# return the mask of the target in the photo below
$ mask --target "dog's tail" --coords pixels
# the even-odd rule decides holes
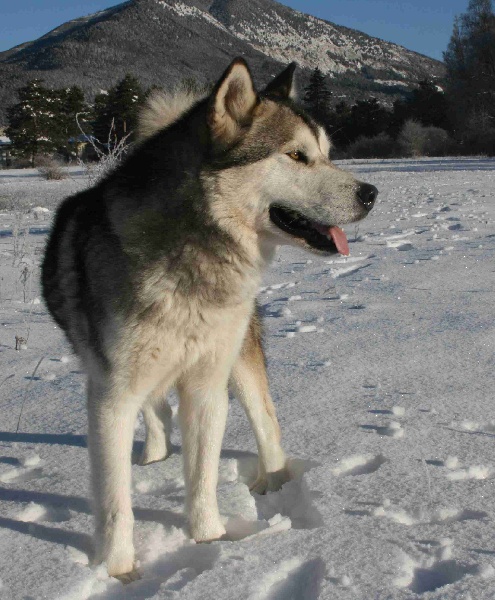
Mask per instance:
[[[196,103],[207,95],[207,90],[196,90],[188,89],[183,86],[181,86],[170,93],[161,90],[157,90],[151,93],[140,112],[137,132],[139,141],[143,141],[152,136],[160,130],[166,128],[176,121]]]

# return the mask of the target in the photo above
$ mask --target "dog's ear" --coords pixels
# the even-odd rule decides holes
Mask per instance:
[[[220,79],[212,92],[208,115],[208,122],[214,138],[222,143],[227,144],[233,142],[239,135],[242,129],[252,122],[253,112],[259,101],[252,77],[246,62],[241,58],[235,58]]]
[[[295,99],[295,86],[294,73],[298,63],[293,62],[266,86],[264,93],[268,95],[283,99]]]

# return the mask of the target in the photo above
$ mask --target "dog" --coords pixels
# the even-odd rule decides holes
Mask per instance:
[[[88,441],[96,526],[95,559],[106,564],[109,574],[124,580],[134,578],[133,517],[131,502],[131,454],[135,419],[141,409],[147,430],[141,464],[162,460],[169,456],[171,411],[166,401],[167,390],[175,386],[179,395],[179,419],[182,435],[187,512],[191,536],[198,542],[218,540],[227,534],[218,510],[216,495],[220,450],[227,414],[229,381],[247,414],[255,434],[259,455],[259,473],[252,487],[257,493],[278,489],[289,477],[275,410],[268,387],[256,299],[263,272],[280,244],[293,244],[321,254],[348,253],[347,239],[340,225],[357,221],[367,216],[376,199],[377,189],[333,165],[329,159],[330,142],[324,130],[294,102],[294,62],[258,93],[247,63],[239,57],[231,63],[208,96],[198,99],[186,94],[172,99],[152,96],[141,118],[141,141],[120,166],[94,187],[64,200],[57,213],[42,265],[42,283],[45,302],[87,370]]]

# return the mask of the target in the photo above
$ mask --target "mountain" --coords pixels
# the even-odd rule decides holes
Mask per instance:
[[[399,46],[299,12],[271,0],[131,0],[100,12],[67,22],[34,41],[25,43],[0,53],[0,124],[5,122],[5,109],[16,101],[15,90],[31,79],[42,78],[47,86],[62,87],[76,84],[82,87],[89,98],[102,89],[108,89],[129,72],[136,75],[144,86],[157,85],[168,86],[191,77],[203,82],[215,80],[233,57],[244,56],[252,68],[255,78],[263,84],[289,61],[296,60],[302,68],[301,81],[306,82],[310,71],[317,66],[332,78],[334,95],[351,101],[372,95],[390,101],[423,77],[443,77],[442,63]]]

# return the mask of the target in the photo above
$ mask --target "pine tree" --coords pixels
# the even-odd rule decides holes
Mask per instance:
[[[56,91],[50,90],[44,87],[41,80],[34,80],[18,90],[19,102],[11,107],[8,112],[8,120],[9,124],[6,130],[7,135],[12,141],[15,154],[30,158],[33,165],[37,155],[54,152],[63,141],[63,136],[60,130],[58,121],[60,106]]]
[[[349,141],[353,141],[361,136],[369,137],[373,137],[386,130],[387,130],[390,120],[391,113],[379,103],[377,99],[373,97],[366,100],[359,100],[352,106],[351,111],[350,123],[348,125],[348,135]]]
[[[328,119],[327,130],[330,135],[332,140],[332,144],[340,148],[347,146],[349,142],[349,125],[351,121],[351,106],[344,101],[339,101],[335,106],[333,111],[330,111]]]
[[[59,126],[62,133],[62,145],[67,154],[70,154],[74,147],[70,140],[76,140],[81,134],[79,125],[84,126],[88,119],[89,115],[89,109],[85,101],[83,92],[81,88],[77,86],[58,90],[60,106],[59,119]]]
[[[420,123],[425,126],[432,126],[448,130],[450,127],[448,116],[448,106],[445,94],[432,80],[424,79],[418,83],[418,87],[411,91],[405,99],[395,100],[393,107],[393,111],[390,122],[389,131],[392,135],[396,136],[407,120],[413,120]]]
[[[317,66],[311,74],[309,84],[304,89],[305,92],[304,99],[305,106],[312,116],[323,124],[327,123],[329,119],[330,105],[332,94],[328,86],[326,77]]]
[[[109,94],[112,115],[115,117],[115,127],[117,135],[119,139],[129,134],[136,128],[139,108],[144,96],[143,91],[138,81],[134,76],[127,74]]]
[[[96,139],[102,145],[108,142],[112,120],[110,113],[109,107],[108,92],[101,92],[95,96],[94,102],[91,111],[91,117],[92,131]]]
[[[443,55],[447,70],[448,94],[450,98],[457,126],[461,129],[466,121],[476,116],[484,115],[493,121],[495,127],[495,17],[492,0],[470,0],[466,13],[456,18],[451,38],[447,50]]]
[[[64,135],[68,138],[77,136],[80,132],[76,119],[76,115],[80,115],[81,120],[84,121],[88,114],[88,107],[85,101],[83,92],[81,88],[77,86],[73,86],[64,90],[60,90],[61,114],[64,131]]]
[[[101,143],[106,143],[110,135],[114,137],[112,144],[130,135],[136,130],[139,108],[146,97],[138,81],[134,76],[127,74],[117,85],[110,89],[107,94],[100,94],[95,99],[94,111],[95,115],[93,128],[95,135]]]

